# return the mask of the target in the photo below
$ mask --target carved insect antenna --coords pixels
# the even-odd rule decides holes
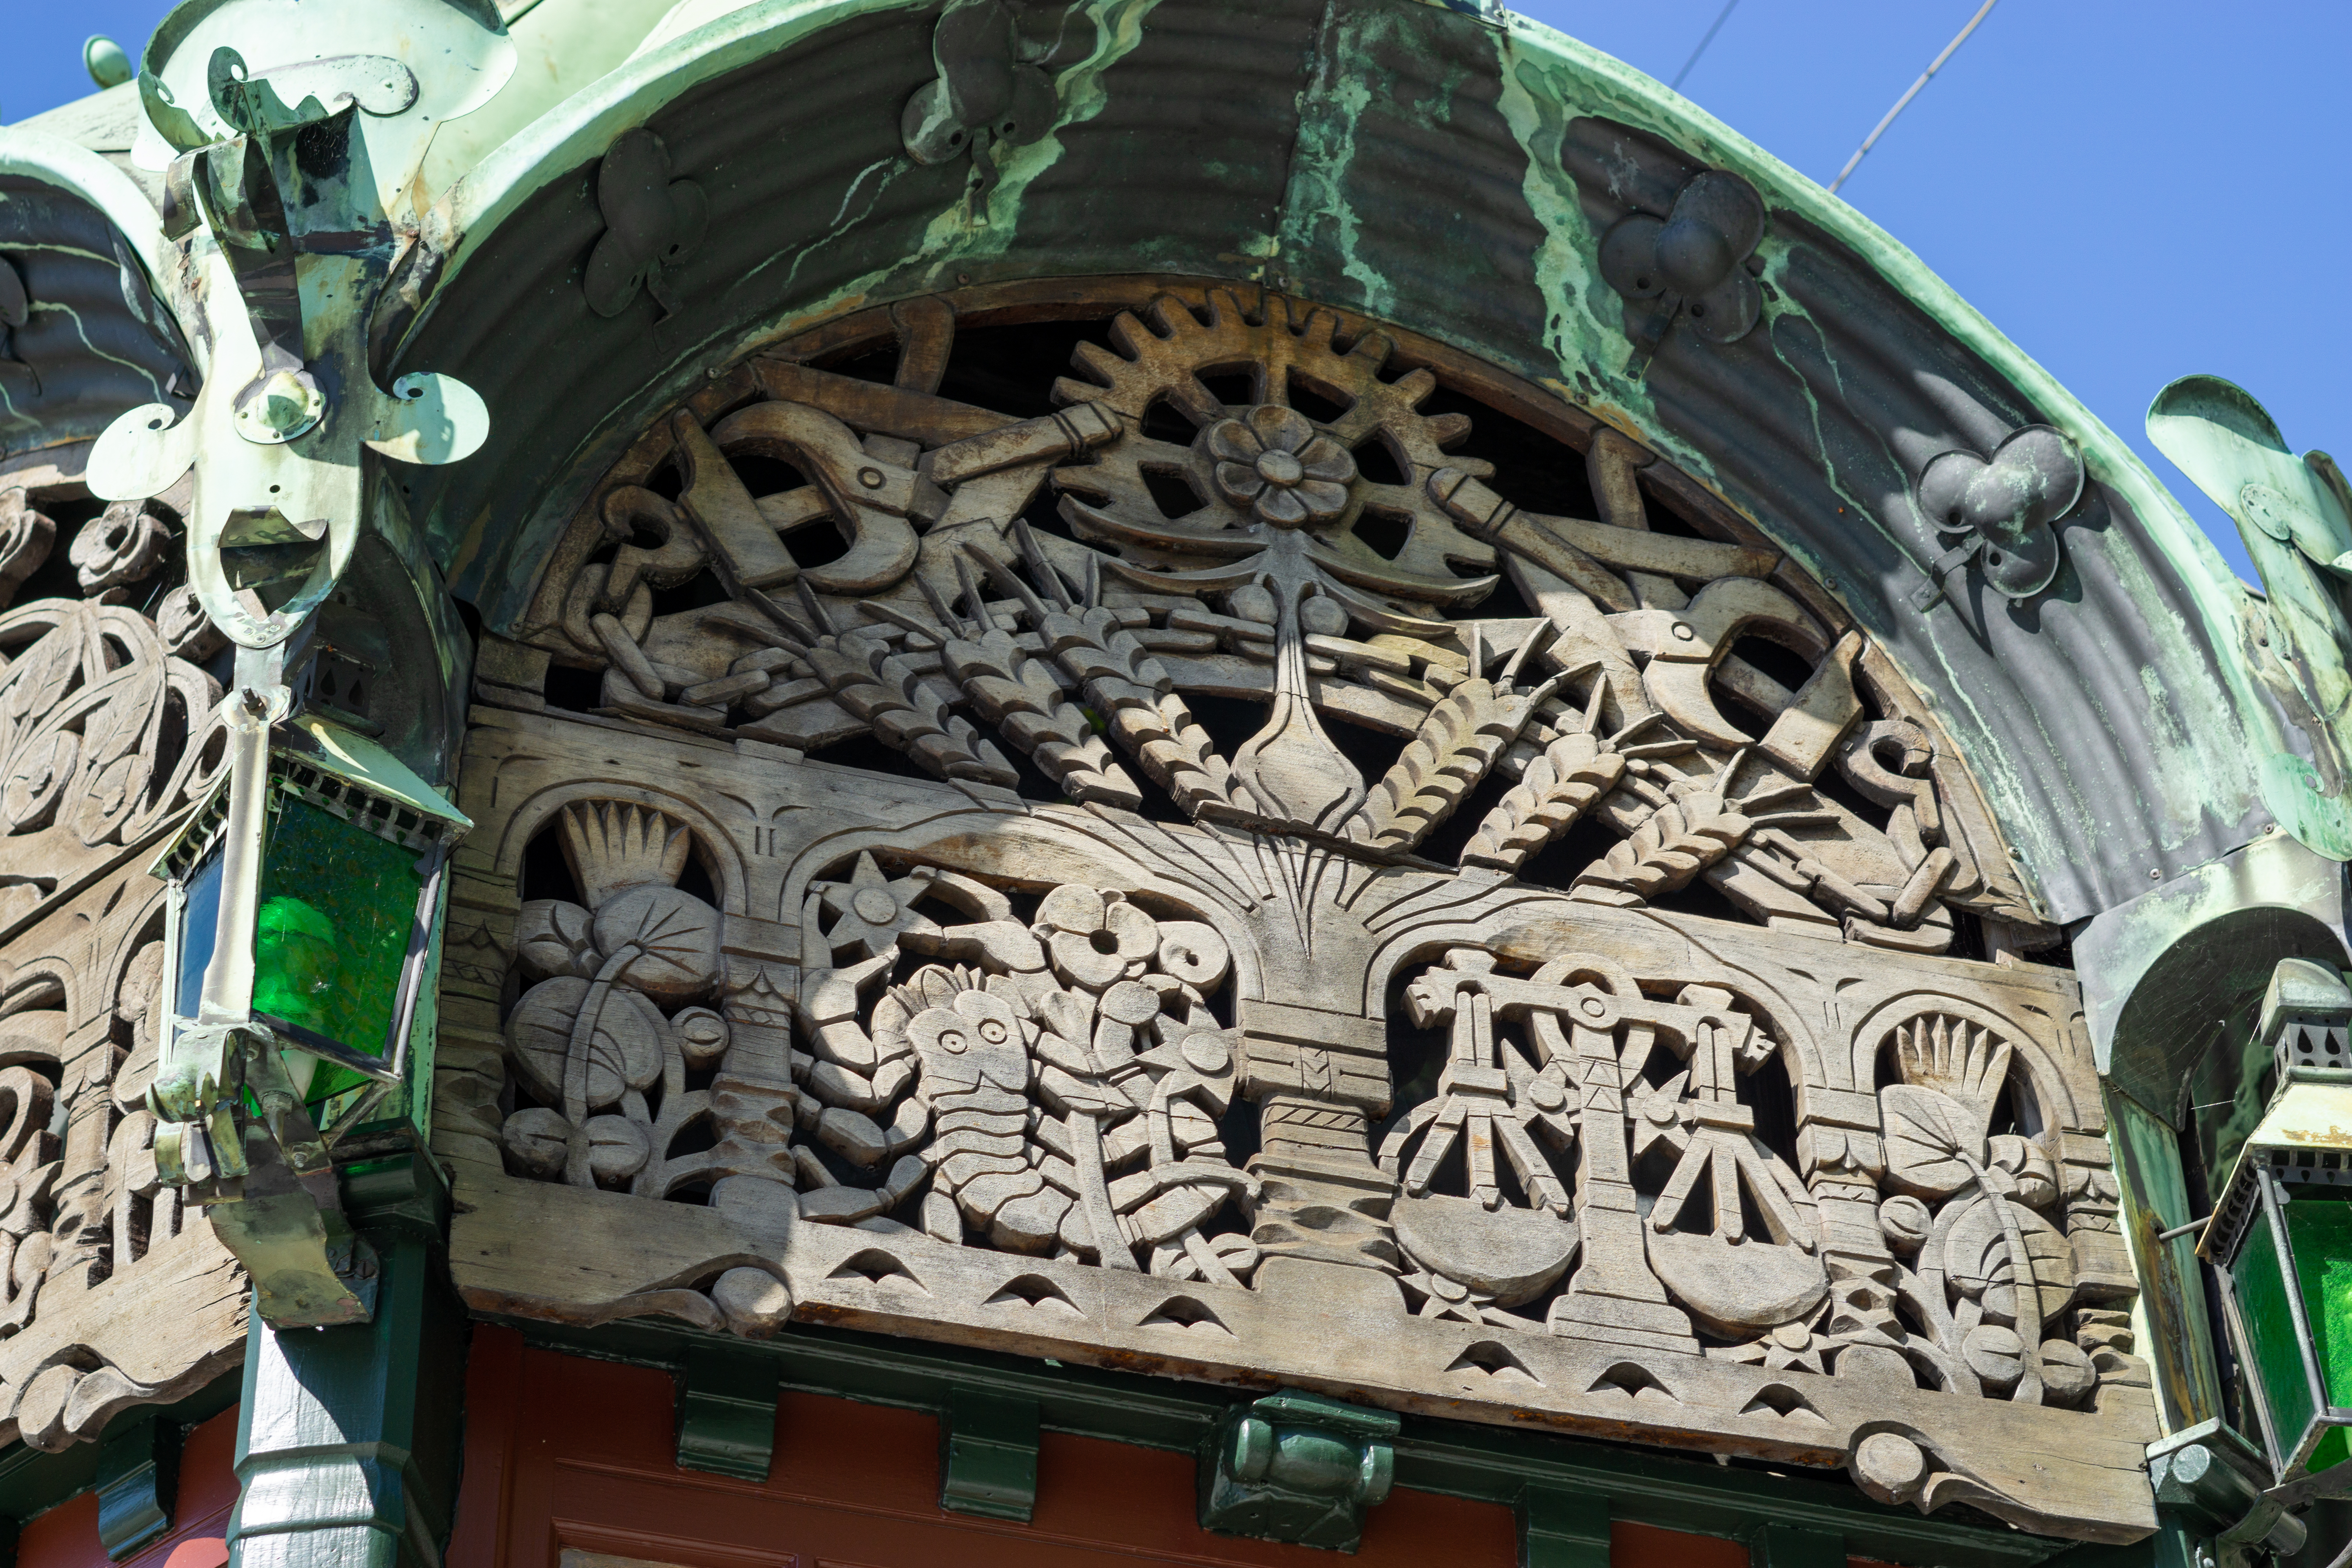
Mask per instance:
[[[984,636],[994,627],[994,622],[984,595],[983,585],[974,570],[972,557],[960,552],[953,558],[961,590],[961,598],[977,628],[978,635]]]
[[[1074,605],[1069,590],[1059,572],[1045,556],[1034,532],[1025,521],[1016,520],[1013,531],[1024,559],[1039,588],[1055,598],[1061,609],[1069,610]]]
[[[1587,733],[1597,731],[1598,712],[1606,700],[1607,679],[1605,673],[1594,681],[1592,690],[1587,694],[1581,710],[1572,708],[1573,693],[1565,690],[1565,684],[1598,668],[1601,661],[1591,659],[1571,666],[1562,666],[1559,672],[1562,687],[1561,700],[1579,719],[1578,728]]]
[[[1473,623],[1465,628],[1464,637],[1468,661],[1468,679],[1476,679],[1482,676],[1486,660],[1483,629],[1478,624]]]
[[[1696,742],[1685,740],[1675,740],[1614,749],[1629,759],[1660,760],[1687,755],[1696,750]],[[1612,750],[1609,744],[1603,743],[1603,751]]]
[[[1098,607],[1101,602],[1102,582],[1102,557],[1097,553],[1090,550],[1087,555],[1086,573],[1083,584],[1083,602],[1087,608]]]
[[[760,589],[746,587],[743,591],[753,602],[785,635],[779,643],[795,655],[804,657],[810,647],[820,640],[820,635],[813,625],[792,608]]]
[[[917,573],[913,577],[926,601],[930,606],[939,624],[953,637],[961,637],[973,629],[963,618],[955,612],[927,574]],[[982,625],[975,628],[983,635],[988,627]]]
[[[1740,798],[1737,803],[1743,812],[1752,816],[1757,816],[1758,808],[1769,808],[1784,802],[1810,796],[1812,793],[1811,785],[1801,782],[1760,788]]]
[[[1638,750],[1624,748],[1623,742],[1645,729],[1664,721],[1665,714],[1661,709],[1636,718],[1608,737],[1603,750],[1625,750],[1628,755],[1654,752],[1660,747],[1668,746],[1687,749],[1693,742],[1679,741],[1654,742]],[[1596,688],[1588,708],[1588,728],[1597,728],[1601,698],[1607,685],[1605,677]]]
[[[1052,612],[1034,589],[1004,563],[979,552],[968,544],[963,547],[967,556],[981,567],[998,586],[1020,601],[1034,625],[1040,625]]]
[[[1529,628],[1512,653],[1496,682],[1498,686],[1508,688],[1516,685],[1518,674],[1527,658],[1547,639],[1544,635],[1549,628],[1549,622],[1542,622]],[[1563,671],[1547,683],[1543,689],[1547,695],[1567,678],[1567,672]]]
[[[919,651],[941,646],[944,636],[940,628],[887,604],[875,601],[861,601],[859,607],[878,618],[899,627],[908,634],[910,642]]]
[[[1731,808],[1738,811],[1758,827],[1773,826],[1783,828],[1839,826],[1840,820],[1834,813],[1819,811],[1791,811],[1758,813],[1748,810],[1748,802],[1731,803]]]
[[[796,593],[802,606],[812,623],[824,637],[838,636],[841,629],[829,609],[816,595],[805,576],[796,582]]]
[[[1731,756],[1710,783],[1713,792],[1727,799],[1730,797],[1738,775],[1750,755],[1752,748],[1743,746]]]
[[[1549,700],[1569,677],[1563,672],[1550,677],[1525,696],[1526,711],[1531,711]]]

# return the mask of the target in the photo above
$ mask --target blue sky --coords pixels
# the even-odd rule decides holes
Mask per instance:
[[[2337,0],[2004,0],[1896,124],[1841,193],[1921,257],[2150,460],[2242,574],[2251,574],[2232,524],[2147,446],[2141,424],[2148,400],[2168,379],[2200,371],[2237,380],[2268,405],[2292,445],[2352,451],[2352,384],[2328,367],[2352,360],[2352,313],[2332,294],[2352,253],[2352,120],[2329,110],[2352,52],[2352,7]],[[1825,183],[1979,0],[1742,0],[1683,89],[1696,102],[1797,168]],[[17,120],[90,90],[79,61],[84,36],[105,31],[135,54],[166,5],[152,0],[0,0],[10,10],[7,61],[0,69],[0,122]],[[1721,9],[1721,0],[1523,0],[1519,9],[1665,80],[1673,77]]]

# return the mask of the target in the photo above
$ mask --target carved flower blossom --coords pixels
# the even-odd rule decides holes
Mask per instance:
[[[1034,932],[1047,944],[1054,968],[1066,982],[1098,989],[1139,976],[1159,948],[1158,922],[1116,892],[1105,893],[1076,883],[1054,889],[1040,905]]]
[[[1276,405],[1261,405],[1241,418],[1226,418],[1210,426],[1204,435],[1210,455],[1215,459],[1214,479],[1220,491],[1234,506],[1249,508],[1258,520],[1286,529],[1333,520],[1344,510],[1357,469],[1352,455],[1296,411]]]
[[[68,552],[83,591],[109,602],[121,602],[128,585],[150,575],[162,563],[173,533],[163,519],[145,501],[117,501],[77,533]]]

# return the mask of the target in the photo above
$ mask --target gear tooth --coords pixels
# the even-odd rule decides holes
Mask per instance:
[[[1406,406],[1417,408],[1436,388],[1437,383],[1433,374],[1424,367],[1416,369],[1390,384],[1395,397]]]
[[[1162,293],[1152,300],[1148,307],[1159,332],[1163,338],[1177,339],[1198,334],[1203,331],[1191,306],[1180,297],[1171,293]],[[1216,317],[1214,295],[1211,297],[1213,324]]]
[[[1249,317],[1237,292],[1230,288],[1221,288],[1208,291],[1207,300],[1211,330],[1246,330]],[[1272,323],[1280,300],[1280,296],[1265,296],[1265,300],[1268,323]]]
[[[1467,437],[1472,427],[1472,421],[1469,416],[1456,412],[1432,416],[1429,421],[1429,434],[1435,445],[1442,449]]]
[[[1131,362],[1123,360],[1109,349],[1089,341],[1080,341],[1074,349],[1072,358],[1076,367],[1094,374],[1105,386],[1116,386],[1119,378],[1118,373],[1128,368]],[[1118,329],[1115,322],[1113,330],[1115,336]]]
[[[1394,342],[1383,332],[1368,329],[1358,337],[1351,347],[1348,357],[1360,363],[1368,373],[1377,373],[1391,356],[1394,351]]]
[[[1160,326],[1160,333],[1154,333],[1131,311],[1121,311],[1110,323],[1108,334],[1118,350],[1131,361],[1141,359],[1148,351],[1147,340],[1166,333],[1166,324],[1159,301],[1155,300],[1150,308]]]
[[[1095,382],[1066,376],[1056,378],[1050,392],[1055,405],[1066,405],[1100,399],[1106,388]]]
[[[1306,346],[1329,352],[1339,325],[1338,317],[1329,310],[1318,308],[1311,311],[1297,332]]]

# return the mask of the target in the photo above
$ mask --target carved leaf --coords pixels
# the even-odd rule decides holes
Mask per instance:
[[[2001,1198],[1980,1196],[1968,1202],[1951,1226],[1944,1248],[1943,1265],[1948,1278],[1964,1295],[1980,1300],[1988,1321],[2008,1324],[2017,1321],[2016,1274],[2004,1233],[2002,1208],[2018,1228],[2027,1254],[2035,1290],[2037,1324],[2053,1324],[2074,1294],[2074,1252],[2066,1236],[2030,1209]]]
[[[670,887],[653,885],[627,889],[597,909],[593,928],[596,948],[610,960],[633,948],[636,952],[612,978],[667,1000],[684,1000],[705,993],[719,978],[719,913],[701,899]]]
[[[1970,1161],[1981,1161],[1984,1147],[1979,1123],[1970,1109],[1940,1091],[1912,1085],[1894,1085],[1879,1091],[1888,1178],[1900,1189],[1927,1199],[1940,1199],[1957,1192],[1971,1181]]]
[[[536,979],[563,974],[593,977],[596,963],[591,928],[593,919],[584,908],[562,900],[534,900],[524,902],[518,913],[515,932],[518,955],[529,974]]]
[[[585,1103],[592,1109],[614,1104],[628,1089],[647,1089],[660,1075],[668,1025],[646,997],[624,987],[606,987],[595,1026],[586,1043]],[[536,1098],[561,1104],[575,1026],[592,983],[571,975],[541,982],[523,995],[507,1026],[512,1058]]]

